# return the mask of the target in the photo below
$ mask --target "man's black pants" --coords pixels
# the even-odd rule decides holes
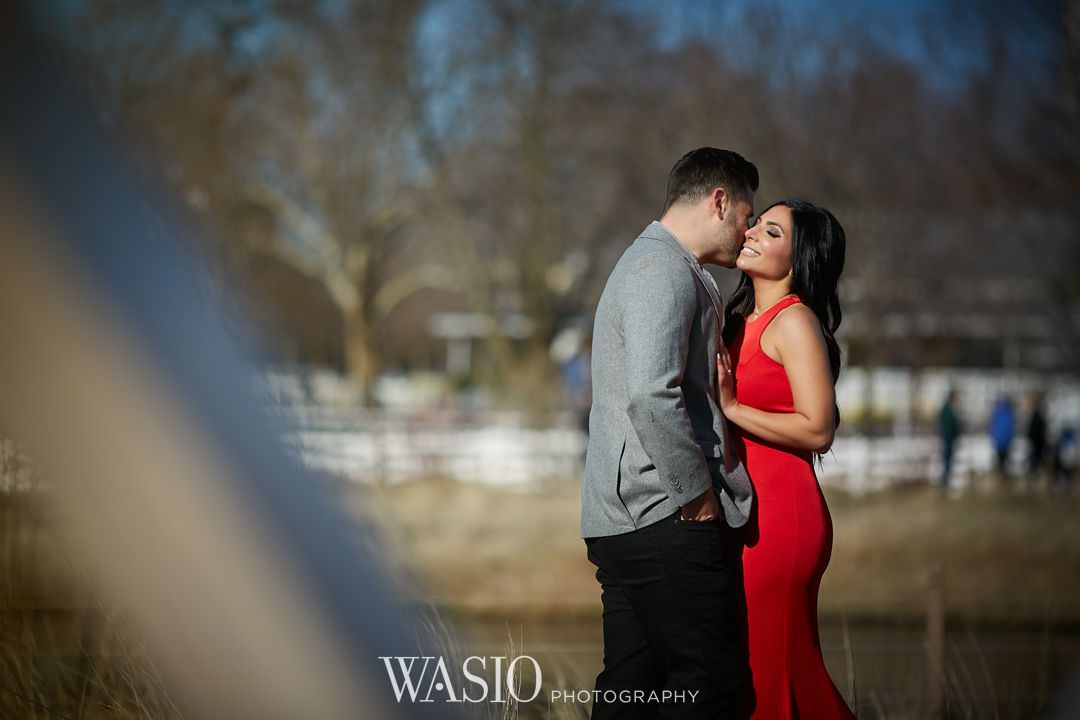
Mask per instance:
[[[678,512],[657,523],[626,534],[586,539],[589,560],[598,567],[596,576],[602,587],[604,668],[595,681],[593,720],[651,718],[737,718],[743,679],[747,677],[745,653],[745,606],[741,574],[741,548],[736,531],[726,526],[722,518],[709,522],[681,521]],[[664,690],[673,691],[672,700],[661,705],[640,700],[654,690],[659,697]]]

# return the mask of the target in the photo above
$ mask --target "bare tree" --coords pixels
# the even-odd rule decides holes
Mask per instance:
[[[148,56],[148,62],[121,62],[107,41],[97,59],[118,106],[140,138],[167,161],[169,177],[230,242],[230,252],[240,254],[239,266],[254,254],[272,254],[323,285],[343,317],[347,371],[368,391],[379,366],[376,327],[403,300],[423,288],[455,286],[453,273],[427,257],[415,263],[416,239],[410,232],[410,222],[423,214],[421,190],[427,182],[423,166],[418,166],[414,95],[402,90],[414,87],[422,58],[417,52],[416,35],[427,6],[423,0],[388,4],[369,1],[333,9],[313,3],[212,3],[180,11],[169,4],[113,3],[85,19],[95,37],[130,36],[130,45]]]
[[[325,288],[343,320],[348,371],[368,387],[380,367],[379,338],[395,307],[426,289],[454,290],[467,306],[490,317],[524,315],[532,329],[528,340],[516,344],[494,331],[487,344],[496,380],[524,373],[544,383],[552,376],[547,347],[560,329],[590,316],[604,279],[624,245],[661,209],[664,177],[674,159],[690,148],[706,144],[735,148],[759,165],[763,180],[758,202],[798,195],[831,207],[844,222],[851,244],[843,288],[850,318],[844,327],[855,363],[922,362],[950,362],[938,340],[967,315],[994,307],[1042,306],[1055,315],[1062,353],[1080,344],[1075,287],[1076,130],[1076,4],[945,3],[926,10],[918,38],[924,60],[902,55],[855,19],[825,32],[776,6],[704,9],[662,43],[643,9],[581,0],[471,0],[463,3],[236,0],[190,6],[110,0],[87,12],[81,45],[118,114],[163,161],[167,175],[225,240],[220,252],[239,268],[264,255],[281,259]],[[1038,228],[1041,217],[1054,263],[1034,264],[1015,250],[1013,232]],[[897,328],[920,317],[922,343],[896,343]],[[1041,43],[1018,42],[1016,27],[1027,37],[1059,38],[1059,59]],[[955,28],[963,28],[963,62],[957,61]],[[971,350],[953,344],[953,362]],[[718,32],[693,32],[699,22]]]

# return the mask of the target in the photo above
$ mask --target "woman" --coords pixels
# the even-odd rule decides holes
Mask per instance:
[[[742,558],[746,592],[749,662],[754,694],[752,717],[759,720],[855,718],[826,672],[821,654],[817,623],[817,591],[831,552],[832,523],[813,468],[814,454],[830,447],[838,420],[834,388],[840,365],[839,349],[833,335],[842,318],[836,288],[844,264],[845,235],[832,213],[805,202],[785,200],[770,206],[747,232],[736,266],[744,272],[728,304],[727,349],[718,359],[718,400],[725,415],[737,428],[736,444],[752,480],[756,497]]]

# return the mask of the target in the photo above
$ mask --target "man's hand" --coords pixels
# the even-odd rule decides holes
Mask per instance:
[[[719,515],[719,503],[714,491],[711,487],[704,492],[686,504],[681,508],[680,519],[685,521],[706,522],[716,519]]]

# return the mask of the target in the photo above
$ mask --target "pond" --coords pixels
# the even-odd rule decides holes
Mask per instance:
[[[946,717],[993,718],[1002,720],[1043,717],[1080,717],[1080,707],[1057,711],[1080,679],[1080,629],[988,626],[953,622],[947,627],[943,687]],[[901,620],[845,622],[839,618],[828,618],[820,625],[823,657],[835,683],[860,718],[926,718],[928,691],[926,630],[924,625]],[[534,702],[521,707],[521,717],[548,717],[551,709],[550,689],[590,690],[603,662],[600,619],[547,619],[458,617],[453,620],[465,655],[494,656],[530,655],[537,660],[544,674],[545,691]],[[563,712],[565,717],[584,717],[584,707],[574,713]]]

